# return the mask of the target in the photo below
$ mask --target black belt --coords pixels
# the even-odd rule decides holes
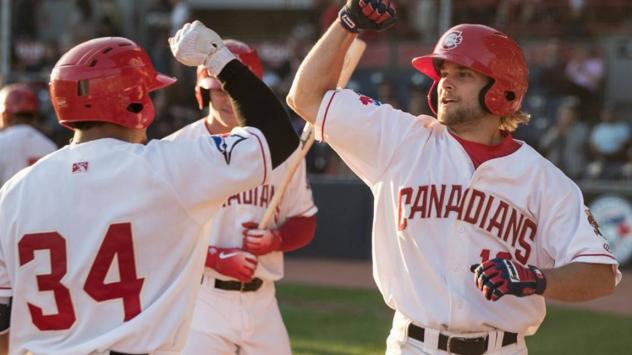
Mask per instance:
[[[479,355],[483,354],[487,351],[488,343],[488,336],[484,336],[472,338],[458,337],[450,336],[440,333],[437,346],[439,350],[442,350],[452,354],[469,355]],[[424,342],[425,329],[411,323],[408,328],[408,336],[419,341]],[[517,342],[517,333],[504,332],[503,336],[502,345],[503,347]]]
[[[215,288],[225,290],[229,290],[247,292],[256,291],[262,286],[263,282],[260,278],[254,278],[251,282],[244,283],[237,281],[224,281],[219,279],[215,279]]]
[[[134,354],[126,353],[115,351],[110,351],[110,355],[149,355],[147,354]]]

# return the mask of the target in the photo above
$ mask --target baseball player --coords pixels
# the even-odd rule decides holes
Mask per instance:
[[[265,354],[276,355],[291,354],[289,339],[276,301],[274,282],[283,277],[283,252],[297,249],[311,242],[315,231],[316,209],[306,177],[306,169],[304,160],[292,179],[270,227],[265,230],[258,230],[257,226],[287,172],[291,158],[272,171],[269,182],[249,190],[228,197],[213,218],[205,269],[194,312],[191,331],[183,353],[192,355],[203,354]],[[208,100],[209,115],[185,127],[165,139],[176,141],[196,139],[214,134],[226,134],[239,125],[228,94],[223,90],[220,82],[209,74],[204,66],[198,66],[195,93],[201,110]],[[230,39],[224,41],[225,46],[259,78],[263,77],[263,70],[257,52],[244,43]]]
[[[52,71],[50,83],[51,99],[60,123],[74,130],[73,142],[17,174],[0,189],[0,296],[5,302],[0,308],[0,324],[4,332],[10,324],[10,354],[179,354],[186,340],[204,263],[211,219],[228,196],[269,182],[270,170],[283,162],[298,147],[298,140],[281,105],[269,89],[226,49],[217,34],[198,22],[184,26],[169,43],[176,59],[189,66],[205,65],[223,84],[224,88],[239,105],[238,115],[251,127],[235,128],[229,134],[176,142],[154,141],[142,145],[155,112],[148,93],[172,84],[175,79],[156,72],[146,52],[132,41],[118,37],[99,38],[79,44],[63,55]]]
[[[590,213],[585,207],[581,192],[574,182],[525,143],[512,138],[511,133],[519,124],[528,121],[528,115],[519,110],[527,88],[527,68],[522,51],[514,41],[504,34],[486,26],[468,24],[455,26],[442,35],[431,54],[413,59],[413,66],[433,79],[438,98],[437,103],[430,102],[438,117],[411,115],[349,90],[335,90],[337,72],[341,68],[345,52],[358,31],[363,29],[384,30],[395,21],[395,10],[391,1],[349,0],[340,12],[339,17],[312,49],[301,65],[287,99],[289,104],[306,120],[315,124],[316,138],[328,142],[354,171],[372,190],[375,200],[373,231],[374,278],[387,304],[396,311],[387,344],[387,354],[527,354],[524,336],[535,334],[545,315],[545,298],[569,301],[583,301],[610,294],[621,277],[616,262]]]
[[[0,91],[0,186],[21,169],[31,165],[41,158],[57,149],[56,145],[48,138],[33,127],[38,114],[38,108],[37,97],[31,88],[24,84],[15,83],[4,86]]]

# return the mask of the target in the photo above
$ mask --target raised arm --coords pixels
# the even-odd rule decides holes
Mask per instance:
[[[343,66],[345,55],[359,30],[366,29],[381,31],[387,29],[396,22],[395,11],[391,0],[349,0],[339,13],[339,17],[313,47],[301,64],[297,72],[286,100],[290,107],[308,122],[314,123],[316,118],[321,101],[325,93],[329,90],[335,89]]]
[[[323,95],[329,90],[335,89],[343,64],[345,55],[353,40],[358,35],[348,31],[342,27],[337,19],[309,52],[299,67],[286,100],[289,106],[304,119],[314,124]]]
[[[169,41],[170,47],[175,58],[183,64],[190,66],[205,65],[210,74],[218,78],[233,100],[236,114],[244,125],[258,128],[266,138],[271,154],[272,166],[276,167],[285,161],[298,146],[298,138],[292,127],[287,114],[279,101],[268,87],[234,56],[225,46],[220,36],[199,21],[185,24]]]

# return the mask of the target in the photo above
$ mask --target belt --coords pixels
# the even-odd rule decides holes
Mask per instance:
[[[262,286],[263,282],[260,278],[254,278],[251,282],[244,283],[237,281],[226,281],[218,279],[215,279],[215,288],[224,290],[228,290],[245,292],[249,292],[256,291]]]
[[[437,346],[439,350],[446,351],[451,354],[468,355],[479,355],[483,354],[487,351],[488,343],[488,336],[484,336],[472,338],[450,336],[440,333]],[[411,323],[408,328],[408,336],[419,341],[424,342],[425,329]],[[504,332],[503,336],[502,345],[503,347],[517,342],[517,333]]]
[[[110,355],[148,355],[146,354],[134,354],[126,353],[115,351],[110,351]]]

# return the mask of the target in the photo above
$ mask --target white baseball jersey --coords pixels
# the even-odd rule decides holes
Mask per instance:
[[[243,228],[242,223],[250,221],[257,223],[261,220],[274,194],[278,189],[294,157],[292,156],[272,171],[269,183],[233,195],[223,202],[222,207],[214,216],[210,234],[210,245],[223,248],[241,248],[243,241]],[[281,226],[287,218],[300,216],[309,217],[316,214],[317,209],[314,203],[311,190],[306,178],[306,165],[304,159],[289,183],[287,190],[269,227],[271,229],[275,229]],[[277,251],[258,257],[258,263],[254,276],[266,280],[280,280],[283,276],[283,252]],[[173,141],[196,139],[201,136],[206,136],[210,134],[205,125],[206,120],[202,119],[184,127],[164,139]],[[231,279],[207,267],[204,273],[214,278]]]
[[[0,191],[0,297],[13,297],[10,333],[13,355],[30,351],[35,354],[107,354],[111,350],[134,353],[177,354],[183,346],[188,334],[193,307],[201,279],[211,218],[229,195],[267,182],[271,169],[270,154],[264,137],[256,128],[237,128],[231,135],[204,137],[194,141],[180,142],[151,141],[148,145],[132,144],[113,139],[102,139],[64,147],[16,175]]]
[[[56,150],[57,146],[49,139],[30,125],[21,124],[8,127],[0,132],[0,186],[20,170],[32,164],[42,157]]]
[[[454,332],[477,332],[497,329],[529,335],[535,332],[545,316],[545,302],[543,297],[534,296],[521,298],[508,296],[494,302],[487,301],[475,285],[470,266],[497,256],[509,257],[523,265],[531,264],[541,268],[559,267],[572,262],[617,264],[605,241],[589,221],[580,190],[569,178],[525,143],[510,155],[486,161],[476,169],[462,145],[448,132],[447,128],[430,116],[415,117],[349,90],[328,91],[323,99],[316,121],[316,138],[328,142],[354,171],[371,189],[374,196],[373,247],[373,270],[374,278],[387,304],[421,326]],[[622,275],[617,270],[617,283]]]

